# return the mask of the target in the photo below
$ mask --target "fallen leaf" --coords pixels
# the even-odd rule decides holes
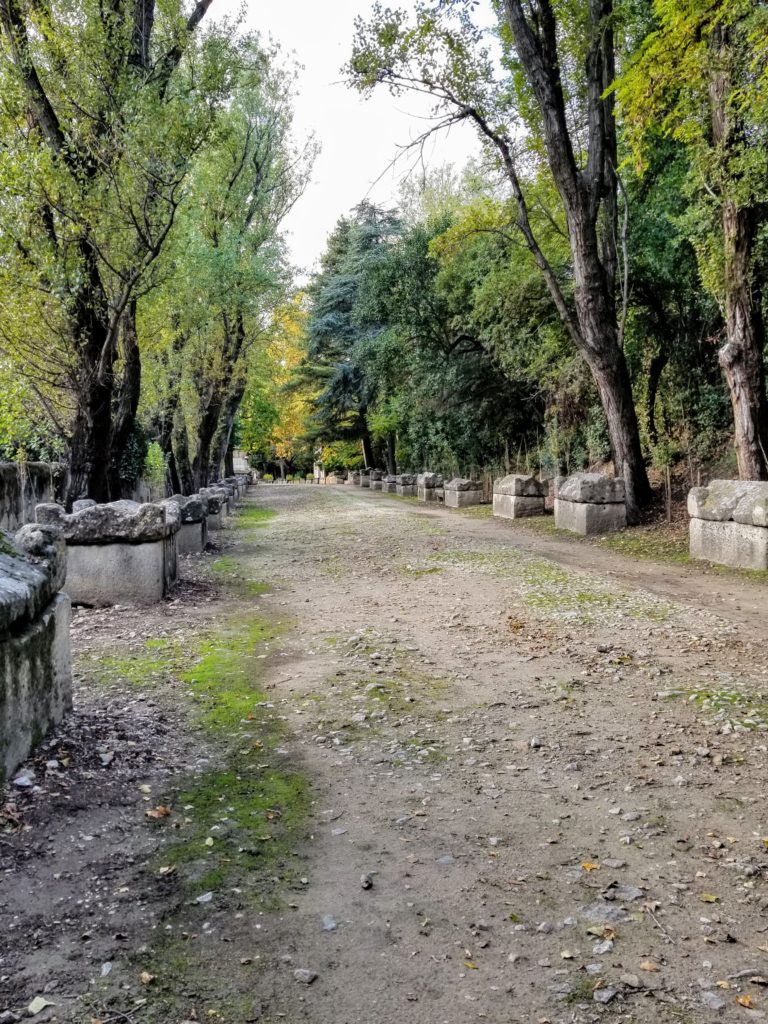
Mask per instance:
[[[469,969],[475,970],[479,969],[477,965],[471,961],[467,960],[468,961],[464,961],[464,966]]]
[[[715,903],[719,901],[719,897],[713,894],[704,892],[700,894],[699,898],[702,902],[709,903]]]
[[[716,987],[727,990],[731,988],[730,983],[726,980],[721,980],[716,982]]]
[[[204,845],[208,847],[212,847],[214,844],[214,839],[210,836],[205,839]]]
[[[652,961],[645,961],[640,964],[640,969],[644,971],[651,972],[656,972],[660,971],[660,966]]]
[[[159,876],[164,877],[171,875],[176,873],[177,869],[176,865],[168,865],[160,867],[158,872]]]
[[[584,871],[589,872],[596,870],[598,870],[600,866],[599,863],[589,861],[581,862],[581,867]]]
[[[748,994],[736,996],[736,1002],[740,1005],[746,1008],[754,1008],[754,1002]]]
[[[141,984],[146,986],[151,984],[156,978],[156,976],[146,971],[143,971],[140,976]]]
[[[27,1011],[30,1016],[34,1016],[38,1014],[48,1006],[53,1006],[56,1004],[40,996],[36,996],[30,1003],[27,1008]]]
[[[172,807],[165,805],[158,805],[157,807],[150,809],[145,812],[145,815],[149,818],[157,820],[167,817],[172,813]]]

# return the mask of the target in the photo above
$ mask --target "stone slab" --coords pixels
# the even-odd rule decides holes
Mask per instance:
[[[162,538],[168,531],[177,528],[180,521],[180,511],[175,503],[159,504],[145,504],[125,500],[86,507],[77,512],[67,514],[62,506],[54,504],[41,504],[36,507],[35,517],[38,524],[58,527],[67,543],[98,545],[111,542],[142,543]]]
[[[444,503],[447,508],[461,508],[481,504],[483,499],[483,491],[465,489],[459,490],[450,488],[446,485],[444,493]]]
[[[494,480],[494,494],[531,498],[545,498],[549,492],[549,480],[540,480],[535,477],[524,474],[511,474]]]
[[[414,497],[417,495],[417,488],[415,484],[401,484],[399,482],[396,486],[396,493],[401,496]]]
[[[579,473],[563,478],[557,478],[555,485],[555,497],[573,503],[598,504],[620,504],[625,502],[625,484],[623,478],[613,478],[597,473]]]
[[[479,482],[468,478],[462,478],[454,477],[444,485],[446,491],[473,491],[482,490]]]
[[[365,473],[360,475],[360,485],[362,488],[366,488],[370,489],[371,485],[371,479],[370,474]]]
[[[182,554],[199,553],[205,550],[207,539],[207,520],[205,519],[201,522],[182,523],[181,528],[177,536],[177,548],[178,554]]]
[[[735,567],[760,570],[768,570],[768,530],[762,527],[732,522],[724,522],[694,518],[689,524],[690,553],[692,558]]]
[[[67,575],[65,588],[73,603],[94,607],[107,607],[115,604],[136,605],[149,605],[160,601],[167,589],[170,578],[173,574],[172,566],[168,565],[169,554],[162,539],[142,544],[133,544],[120,542],[100,545],[67,545]]]
[[[66,594],[58,594],[35,620],[18,633],[0,642],[0,787],[9,778],[20,763],[27,758],[37,744],[72,708],[72,679],[69,642],[70,600]]]
[[[545,500],[543,496],[524,496],[511,493],[494,493],[493,500],[493,515],[502,518],[514,519],[535,516],[541,516],[545,514]]]
[[[383,487],[383,483],[381,479],[377,479],[371,478],[370,489],[373,491],[382,491]]]
[[[426,487],[421,486],[417,487],[417,500],[427,503],[433,503],[443,501],[444,491],[443,487],[430,486]]]
[[[383,493],[396,493],[397,485],[394,480],[388,480],[386,479],[382,481],[382,485],[381,489]]]
[[[19,530],[15,537],[0,534],[0,638],[12,630],[18,631],[24,623],[31,623],[50,602],[62,587],[66,573],[66,549],[59,532],[55,528],[28,524]]]
[[[219,530],[223,528],[223,523],[224,513],[220,510],[214,513],[210,512],[207,517],[207,522],[208,530]]]
[[[594,503],[574,502],[559,498],[554,498],[555,527],[585,536],[619,531],[626,527],[626,506],[622,503]]]
[[[705,487],[692,488],[688,496],[688,511],[691,518],[719,522],[733,521],[745,525],[768,528],[768,482],[731,480],[713,480]]]

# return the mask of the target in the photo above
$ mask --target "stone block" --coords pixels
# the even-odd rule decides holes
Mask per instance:
[[[555,497],[572,503],[593,504],[619,504],[625,502],[625,484],[623,479],[609,477],[596,473],[579,473],[563,478],[557,478],[555,485]]]
[[[405,485],[397,483],[396,488],[396,493],[401,496],[414,497],[417,495],[417,488],[415,484]]]
[[[692,488],[688,496],[688,512],[692,519],[722,522],[733,521],[743,525],[768,528],[768,482],[732,480],[713,480],[705,487]]]
[[[493,515],[499,517],[513,519],[535,516],[545,515],[545,498],[541,496],[536,497],[519,495],[512,493],[494,493],[493,500]]]
[[[0,563],[0,787],[41,739],[71,708],[71,671],[69,637],[70,603],[67,595],[56,593],[65,576],[66,551],[62,540],[51,527],[28,525],[14,539],[4,535]]]
[[[140,544],[118,542],[96,545],[68,545],[68,561],[66,589],[74,603],[94,607],[104,607],[116,604],[135,605],[150,605],[161,600],[167,588],[172,569],[166,575],[166,561],[171,554],[162,539]]]
[[[483,499],[483,492],[481,489],[469,490],[471,489],[457,490],[453,489],[446,485],[444,492],[444,503],[447,508],[461,508],[481,504]]]
[[[397,485],[395,477],[388,475],[383,478],[382,483],[382,493],[396,493],[396,489]]]
[[[375,479],[372,476],[370,484],[371,491],[382,491],[383,487],[383,482],[381,478]]]
[[[441,487],[425,487],[419,486],[417,489],[417,494],[418,500],[426,503],[439,502],[443,500],[444,496],[444,489]]]
[[[618,531],[626,528],[626,504],[614,502],[601,504],[571,501],[555,497],[554,507],[556,528],[586,536]]]
[[[208,529],[207,516],[200,522],[182,522],[177,538],[177,548],[178,554],[200,553],[206,549]]]
[[[689,525],[690,553],[693,558],[736,567],[761,570],[768,570],[768,529],[760,526],[748,525],[731,521],[721,521],[693,518]]]
[[[361,488],[370,489],[371,485],[371,477],[369,473],[360,473],[360,484]]]
[[[494,495],[506,495],[514,497],[537,498],[546,498],[549,492],[549,480],[540,480],[535,477],[524,474],[511,474],[494,481]]]

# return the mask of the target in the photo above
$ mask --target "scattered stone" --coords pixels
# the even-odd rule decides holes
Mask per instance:
[[[617,988],[607,987],[596,988],[593,994],[593,1001],[603,1004],[606,1004],[610,1002],[614,999],[618,992]]]
[[[365,873],[361,875],[360,883],[361,887],[365,890],[370,890],[373,886],[373,880],[370,874],[365,874]]]
[[[612,939],[608,939],[596,944],[593,948],[593,954],[598,955],[604,955],[613,951],[614,943]]]
[[[317,979],[318,975],[316,971],[306,968],[301,968],[294,970],[293,976],[295,980],[303,984],[308,985],[312,984]]]
[[[337,930],[337,923],[333,916],[327,914],[323,916],[323,931],[331,932]]]
[[[714,991],[705,991],[702,996],[702,1003],[709,1009],[717,1011],[722,1011],[727,1005],[725,1000]]]

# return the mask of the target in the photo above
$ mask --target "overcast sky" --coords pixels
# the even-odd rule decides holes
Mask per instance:
[[[308,189],[291,213],[286,225],[294,263],[308,271],[324,249],[325,241],[338,218],[366,196],[385,206],[396,202],[399,179],[414,159],[406,157],[392,170],[387,170],[399,148],[424,131],[428,105],[413,98],[394,99],[384,90],[367,101],[341,83],[340,69],[350,56],[354,17],[368,14],[372,4],[363,0],[336,0],[325,4],[313,0],[271,1],[247,0],[247,25],[273,37],[305,67],[299,77],[295,124],[297,138],[301,139],[313,131],[322,148]],[[453,127],[449,137],[431,141],[426,154],[431,165],[449,162],[461,167],[478,146],[473,132],[468,126]],[[215,0],[211,10],[213,16],[236,12],[239,0]],[[409,0],[398,5],[410,7]]]

